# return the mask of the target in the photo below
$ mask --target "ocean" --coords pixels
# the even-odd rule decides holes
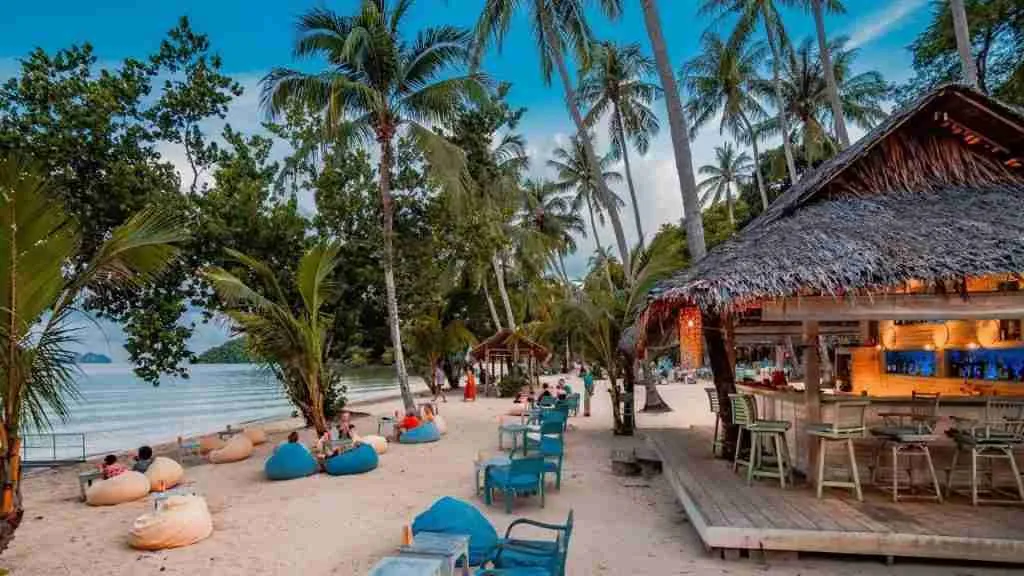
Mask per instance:
[[[80,398],[70,401],[70,419],[65,422],[53,419],[51,433],[85,434],[85,452],[90,456],[136,448],[141,445],[172,441],[179,436],[185,437],[217,432],[230,424],[286,417],[294,411],[272,373],[256,365],[192,365],[189,379],[165,377],[157,388],[133,375],[130,365],[112,364],[85,364],[77,381]],[[386,397],[398,393],[397,377],[392,367],[369,367],[350,370],[343,378],[350,402]],[[29,458],[48,458],[54,452],[49,440],[29,437],[26,441]],[[57,457],[70,457],[82,454],[78,437],[58,437]],[[414,391],[424,386],[420,379],[413,379]]]

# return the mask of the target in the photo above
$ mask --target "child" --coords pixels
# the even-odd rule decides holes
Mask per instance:
[[[134,471],[145,473],[153,462],[153,451],[151,447],[147,446],[141,446],[138,450],[132,469]]]
[[[109,479],[124,473],[127,472],[127,468],[117,462],[117,457],[112,454],[105,457],[103,463],[100,467],[100,469],[104,479]]]

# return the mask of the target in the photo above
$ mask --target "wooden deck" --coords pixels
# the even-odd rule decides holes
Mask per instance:
[[[932,502],[901,502],[895,505],[885,494],[865,485],[865,501],[861,504],[840,489],[827,489],[825,497],[819,501],[806,484],[784,490],[764,479],[748,487],[744,479],[732,471],[729,463],[711,458],[711,431],[700,429],[645,429],[642,434],[662,458],[664,471],[706,547],[713,550],[787,551],[946,559],[1016,563],[1024,563],[1024,507],[990,506],[974,508],[961,499],[939,504]]]

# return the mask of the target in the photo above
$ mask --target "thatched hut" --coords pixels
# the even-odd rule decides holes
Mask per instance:
[[[510,373],[513,367],[525,362],[526,366],[525,373],[532,379],[537,370],[538,366],[548,359],[550,352],[547,348],[535,342],[519,332],[505,328],[500,330],[471,349],[473,358],[487,368],[491,377],[488,381],[488,388],[492,382],[496,384],[504,375]]]

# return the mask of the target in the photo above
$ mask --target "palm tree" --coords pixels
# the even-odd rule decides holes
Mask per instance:
[[[950,6],[952,13],[956,42],[960,58],[964,82],[977,89],[979,85],[978,80],[977,67],[971,52],[971,44],[967,17],[965,8],[964,0],[950,0]]]
[[[641,0],[647,32],[650,39],[660,81],[664,93],[677,173],[681,191],[689,252],[695,262],[706,254],[703,225],[699,203],[689,138],[684,115],[684,108],[678,87],[673,74],[655,0]]]
[[[201,274],[214,288],[237,332],[244,334],[253,353],[271,365],[284,385],[287,394],[319,436],[327,432],[328,424],[325,415],[325,399],[334,383],[334,377],[329,362],[334,316],[324,311],[324,306],[335,302],[339,294],[332,277],[341,263],[339,256],[340,242],[316,245],[302,256],[294,280],[294,290],[302,301],[294,307],[269,265],[233,250],[228,250],[228,255],[245,267],[260,284],[253,288],[237,276],[220,267],[207,267]]]
[[[839,96],[826,33],[823,13],[825,7],[832,13],[845,13],[845,8],[840,0],[827,0],[827,5],[823,7],[823,0],[807,0],[811,7],[815,21],[818,44],[821,63],[825,73],[826,85],[834,122],[834,128],[842,148],[849,147],[850,141],[846,127],[843,109]]]
[[[731,48],[744,44],[758,25],[763,26],[772,55],[772,63],[774,98],[776,105],[777,120],[783,140],[783,146],[787,169],[793,184],[800,178],[796,168],[791,142],[788,137],[790,133],[782,89],[781,70],[784,49],[789,42],[775,0],[704,0],[700,10],[702,14],[715,13],[721,16],[732,15],[737,16],[734,30],[729,41]],[[792,4],[803,0],[779,0],[785,3]]]
[[[697,131],[720,113],[719,133],[727,132],[736,140],[750,143],[753,151],[754,173],[763,208],[767,209],[769,202],[761,171],[758,138],[754,128],[754,122],[760,122],[767,114],[753,94],[756,82],[760,80],[757,69],[766,56],[766,48],[762,43],[742,44],[731,50],[718,35],[707,34],[703,37],[701,54],[685,64],[680,71],[680,76],[690,96],[686,111],[693,131]]]
[[[644,247],[644,236],[628,151],[627,137],[639,154],[646,154],[652,137],[656,136],[659,130],[659,123],[650,105],[661,93],[660,87],[645,80],[655,72],[654,61],[644,55],[637,43],[621,47],[609,42],[601,42],[593,49],[591,65],[583,72],[578,92],[580,101],[591,107],[584,119],[588,126],[593,126],[610,111],[610,130],[613,158],[623,160],[627,183],[633,207],[635,223],[640,246]]]
[[[579,134],[586,133],[586,124],[578,106],[578,102],[565,58],[566,49],[572,49],[583,68],[589,60],[592,35],[584,16],[583,0],[486,0],[476,26],[476,54],[478,60],[492,38],[500,48],[510,26],[515,12],[521,7],[529,7],[530,19],[534,24],[535,40],[539,45],[544,80],[550,85],[552,72],[557,71],[562,84],[564,101]],[[619,252],[626,270],[630,269],[628,248],[619,215],[612,211],[609,215],[614,230]],[[611,18],[617,18],[621,12],[621,0],[599,0],[603,11]],[[594,170],[598,165],[597,156],[591,141],[585,137],[583,143],[586,154]],[[606,184],[595,175],[601,195],[606,198],[612,195]]]
[[[572,234],[585,235],[585,227],[581,218],[572,207],[571,202],[557,187],[546,181],[530,179],[524,183],[523,211],[520,217],[521,227],[523,231],[522,240],[527,251],[537,254],[545,254],[550,258],[553,269],[560,274],[566,286],[571,285],[564,265],[564,254],[575,252],[576,244]]]
[[[477,183],[478,189],[487,190],[486,216],[485,221],[489,224],[506,222],[503,213],[518,192],[518,185],[521,173],[528,167],[529,161],[526,151],[525,139],[519,134],[508,133],[503,136],[491,151],[491,161],[496,169],[497,177],[489,183]],[[491,253],[491,264],[510,330],[516,331],[516,323],[505,280],[504,268],[498,249]],[[500,238],[504,237],[499,226],[494,232]]]
[[[0,368],[0,444],[3,448],[0,469],[0,518],[0,552],[7,548],[22,518],[21,471],[22,431],[27,428],[49,429],[51,414],[64,421],[69,415],[68,400],[78,397],[74,381],[77,370],[75,353],[69,348],[80,336],[70,320],[84,292],[95,288],[140,287],[177,259],[178,250],[172,245],[187,239],[184,222],[161,209],[144,210],[111,232],[108,238],[82,267],[68,267],[79,255],[83,240],[77,223],[54,198],[44,174],[27,160],[13,155],[0,158],[0,254],[0,343],[3,359]]]
[[[735,229],[734,204],[734,191],[738,191],[738,186],[749,179],[752,166],[751,157],[744,152],[738,154],[731,144],[727,142],[722,146],[715,146],[717,164],[702,165],[697,172],[706,176],[699,184],[699,189],[703,194],[701,201],[703,206],[713,206],[723,200],[726,202],[730,225]]]
[[[436,387],[434,375],[441,361],[450,354],[465,351],[467,347],[475,342],[475,337],[466,327],[462,320],[454,320],[444,325],[437,314],[428,314],[415,319],[405,330],[409,347],[412,354],[422,360],[424,371],[424,379],[428,384],[433,394],[437,394],[441,392]]]
[[[379,150],[379,183],[382,210],[383,256],[387,308],[398,379],[406,409],[415,409],[404,361],[394,275],[392,173],[394,158],[393,141],[406,128],[423,150],[436,177],[447,186],[459,186],[462,179],[452,173],[464,172],[464,158],[460,151],[423,125],[448,123],[466,98],[481,99],[485,97],[484,77],[477,74],[457,75],[460,66],[471,57],[471,33],[451,26],[422,29],[412,43],[404,41],[398,32],[412,0],[401,0],[389,11],[386,0],[362,0],[360,9],[354,16],[342,16],[325,9],[314,9],[299,17],[295,53],[298,57],[320,57],[327,62],[327,70],[312,73],[282,68],[273,69],[263,80],[263,105],[274,117],[297,103],[322,112],[332,133],[367,147],[376,144]]]

